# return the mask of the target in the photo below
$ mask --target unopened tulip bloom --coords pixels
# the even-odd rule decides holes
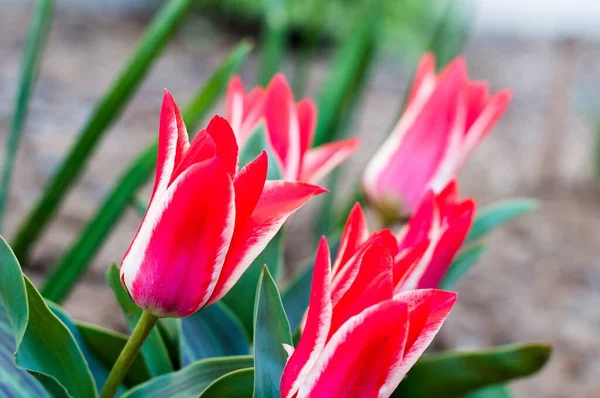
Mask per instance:
[[[363,175],[362,187],[367,197],[379,210],[385,220],[411,213],[429,189],[438,192],[454,178],[459,168],[496,123],[510,102],[511,94],[506,89],[490,95],[487,82],[469,80],[464,59],[458,57],[438,75],[435,74],[435,59],[430,53],[421,59],[404,112],[389,137],[372,158]]]
[[[170,94],[165,92],[160,120],[157,171],[151,200],[139,229],[121,263],[121,280],[137,306],[159,317],[182,317],[190,315],[222,298],[232,287],[251,263],[261,252],[291,214],[313,196],[325,192],[322,188],[302,183],[278,181],[266,181],[267,169],[267,156],[264,152],[238,171],[238,146],[234,133],[226,120],[217,116],[212,119],[206,129],[199,132],[190,145],[182,117]]]
[[[337,256],[333,268],[334,275],[340,273],[359,257],[361,252],[375,239],[381,240],[394,259],[394,290],[398,292],[415,289],[437,288],[454,257],[464,242],[473,220],[475,209],[475,202],[470,199],[460,199],[456,182],[452,181],[438,194],[428,190],[408,222],[396,236],[388,229],[370,235],[365,216],[360,205],[356,204],[350,213],[342,235]]]
[[[322,238],[316,258],[309,307],[302,335],[296,348],[286,347],[290,355],[283,372],[280,387],[282,397],[376,397],[385,398],[390,396],[436,335],[450,311],[456,299],[456,294],[437,290],[415,290],[394,294],[393,277],[394,261],[379,238],[372,240],[342,274],[331,276],[328,243]]]
[[[246,93],[242,82],[239,77],[232,78],[229,85],[227,97],[227,116],[241,147],[262,122],[266,130],[267,140],[285,180],[315,183],[344,161],[357,149],[358,142],[355,138],[335,142],[312,148],[317,118],[316,106],[312,100],[306,99],[295,102],[291,89],[283,74],[276,74],[266,88],[257,87]]]

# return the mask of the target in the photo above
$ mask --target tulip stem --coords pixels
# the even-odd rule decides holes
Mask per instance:
[[[159,318],[144,310],[136,326],[119,356],[114,365],[100,394],[100,398],[113,398],[122,382],[129,369],[133,363],[139,352],[141,347],[157,322]]]

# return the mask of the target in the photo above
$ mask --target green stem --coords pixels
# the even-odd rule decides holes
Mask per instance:
[[[132,333],[114,365],[102,390],[99,398],[113,398],[122,382],[129,369],[133,363],[139,352],[142,345],[158,321],[160,319],[148,312],[144,311]]]

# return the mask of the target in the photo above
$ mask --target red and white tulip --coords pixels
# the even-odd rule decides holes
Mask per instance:
[[[121,280],[137,305],[159,317],[185,317],[217,301],[225,295],[278,231],[289,216],[313,196],[324,192],[323,188],[298,182],[266,181],[268,159],[264,152],[238,171],[238,144],[230,125],[225,119],[215,116],[205,130],[201,130],[190,145],[184,123],[177,107],[170,94],[165,91],[160,120],[157,171],[151,200],[138,231],[121,263]]]
[[[315,183],[352,155],[358,146],[358,139],[349,139],[335,142],[312,148],[317,118],[316,106],[312,100],[306,99],[295,102],[291,89],[283,74],[276,74],[266,88],[257,87],[246,93],[242,82],[239,77],[232,78],[229,84],[227,99],[227,117],[240,144],[243,145],[260,123],[264,123],[268,142],[285,180]]]
[[[431,53],[422,58],[403,114],[388,138],[375,154],[365,170],[362,183],[363,189],[370,201],[383,211],[399,214],[412,213],[428,190],[438,192],[454,178],[459,168],[496,123],[509,104],[512,95],[506,89],[490,95],[487,82],[469,80],[465,60],[458,57],[438,75],[435,74],[435,58]]]
[[[357,397],[390,397],[409,370],[429,345],[447,317],[456,299],[456,294],[437,290],[418,290],[394,293],[394,262],[391,254],[386,248],[384,238],[374,237],[356,254],[356,258],[341,270],[330,270],[330,255],[326,239],[322,239],[316,256],[310,302],[302,335],[296,348],[287,347],[290,356],[282,374],[280,389],[282,398],[299,397],[348,396],[348,392]]]

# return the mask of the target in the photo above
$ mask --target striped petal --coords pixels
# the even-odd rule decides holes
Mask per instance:
[[[297,110],[300,136],[300,150],[301,158],[311,148],[313,141],[317,118],[317,110],[314,101],[308,99],[304,99],[300,101],[296,105]]]
[[[232,129],[228,122],[223,118],[219,116],[214,116],[209,123],[206,130],[216,145],[216,156],[219,157],[223,165],[232,179],[237,172],[239,159],[238,158],[238,145]]]
[[[217,159],[212,159],[192,166],[180,175],[162,196],[152,203],[138,233],[121,265],[121,277],[134,301],[141,307],[159,316],[173,316],[180,317],[191,315],[206,304],[214,289],[225,260],[225,255],[232,238],[235,216],[233,183]]]
[[[218,284],[209,303],[216,302],[228,292],[252,262],[264,249],[290,215],[298,209],[312,197],[325,192],[323,188],[307,184],[282,181],[267,181],[259,200],[252,214],[243,226],[236,228]]]
[[[327,144],[308,150],[304,155],[302,169],[300,176],[300,180],[306,182],[315,183],[328,174],[354,153],[358,147],[359,143],[359,139],[346,139],[348,140],[339,141]]]
[[[320,242],[315,261],[309,307],[304,329],[298,345],[289,359],[284,369],[281,380],[281,397],[288,398],[293,396],[303,384],[325,346],[331,323],[332,307],[330,292],[331,287],[330,262],[330,254],[327,242],[323,236]]]
[[[339,269],[341,265],[347,263],[352,256],[356,253],[361,245],[368,239],[369,235],[367,221],[364,213],[359,203],[356,203],[349,214],[348,218],[345,225],[339,245],[337,254],[333,269],[333,275],[335,275]]]

